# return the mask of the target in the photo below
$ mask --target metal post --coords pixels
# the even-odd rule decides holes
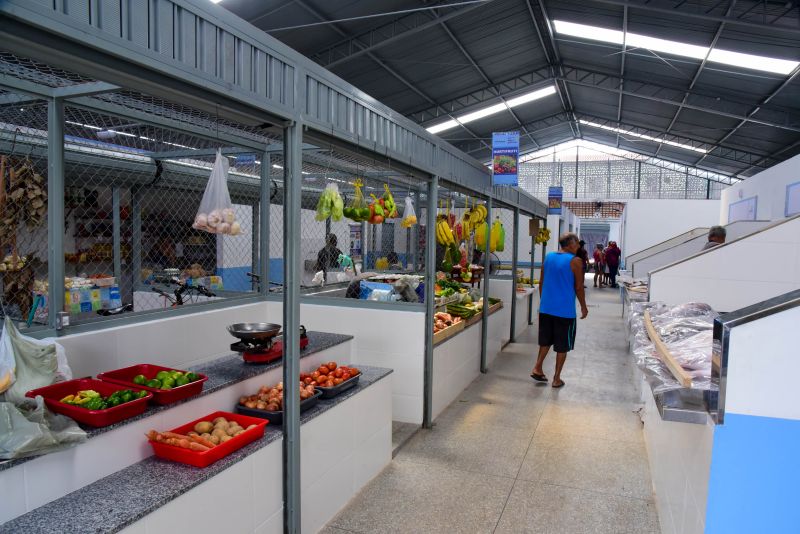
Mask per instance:
[[[421,263],[419,260],[419,232],[420,224],[423,222],[421,216],[422,215],[420,201],[420,192],[414,192],[413,197],[414,205],[417,212],[418,224],[411,227],[411,236],[412,266],[412,272],[419,272]]]
[[[689,197],[689,176],[688,167],[686,167],[685,172],[685,197],[683,198],[688,199]]]
[[[425,334],[424,370],[423,379],[423,427],[430,429],[432,425],[433,363],[433,319],[435,310],[434,305],[435,298],[434,289],[436,273],[436,247],[435,230],[438,195],[438,179],[434,175],[428,184],[426,216],[425,266]]]
[[[122,287],[121,246],[121,224],[120,205],[121,201],[120,194],[120,189],[117,185],[112,188],[112,216],[113,248],[113,263],[114,275],[119,286]]]
[[[367,271],[367,226],[368,226],[366,222],[361,222],[361,238],[362,260],[362,272]]]
[[[260,291],[261,295],[267,295],[269,291],[270,234],[270,210],[271,186],[270,175],[272,152],[265,152],[262,156],[262,163],[260,169],[260,195],[259,238],[259,261],[257,269],[254,273],[259,275],[261,280]]]
[[[710,199],[711,197],[711,181],[709,180],[707,180],[707,184],[706,199]]]
[[[636,162],[637,172],[636,198],[638,199],[641,198],[641,162],[639,161],[640,162]]]
[[[578,185],[579,169],[579,147],[576,146],[576,150],[575,171],[575,197],[577,200],[578,196],[578,193],[579,189]]]
[[[488,337],[489,305],[490,251],[490,246],[492,219],[492,197],[489,196],[486,203],[487,214],[486,247],[483,258],[484,259],[483,302],[481,330],[481,350],[480,369],[481,373],[487,373],[487,357]]]
[[[49,326],[55,329],[57,325],[57,314],[64,309],[65,296],[64,291],[64,257],[63,246],[65,219],[64,200],[65,196],[64,185],[64,109],[63,100],[59,98],[52,98],[48,103],[48,237],[50,242],[48,252],[48,274],[49,286],[48,319]]]
[[[259,253],[260,237],[261,232],[260,227],[260,201],[252,204],[251,207],[251,219],[252,223],[251,240],[251,262],[250,273],[259,274],[260,264],[260,257]],[[250,279],[250,291],[254,292],[258,292],[258,286],[253,278]]]
[[[132,234],[131,255],[132,261],[132,276],[133,278],[132,285],[134,292],[141,281],[142,255],[142,205],[143,201],[142,188],[136,185],[131,192],[131,204]]]
[[[285,386],[283,429],[283,457],[284,533],[297,534],[301,533],[300,458],[300,397],[295,393],[299,379],[300,293],[301,271],[300,236],[301,224],[301,199],[302,131],[300,125],[293,123],[284,129],[284,228],[283,237],[284,259],[283,324],[283,382]]]
[[[513,241],[512,256],[512,292],[511,311],[510,342],[515,342],[515,338],[517,305],[516,291],[517,287],[518,247],[519,237],[519,222],[520,218],[519,208],[515,206],[514,211]]]
[[[535,240],[535,236],[531,236],[530,264],[530,273],[529,277],[531,282],[531,286],[533,289],[533,282],[535,274],[535,251],[536,245]],[[533,319],[533,294],[531,294],[528,299],[528,325],[533,325],[532,317]]]

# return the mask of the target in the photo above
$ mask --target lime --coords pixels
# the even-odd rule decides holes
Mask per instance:
[[[196,374],[192,372],[188,372],[185,376],[191,382],[195,381],[199,379],[199,376]]]
[[[181,376],[176,379],[175,384],[177,386],[182,386],[187,384],[191,381],[185,376]]]
[[[162,384],[161,385],[161,380],[157,379],[152,379],[147,382],[147,386],[153,388],[160,388]]]
[[[133,393],[129,391],[125,391],[121,396],[122,402],[129,402],[134,399],[133,398]]]
[[[172,378],[178,379],[177,378],[184,375],[184,373],[180,371],[172,371],[171,374]]]
[[[138,375],[137,375],[133,378],[133,382],[138,385],[142,385],[147,383],[147,379],[144,375],[140,374]]]
[[[166,377],[161,381],[162,383],[161,387],[164,388],[167,386],[171,387],[175,385],[175,381],[176,380],[171,377]]]
[[[161,389],[164,390],[168,390],[172,389],[172,385],[170,384],[165,384],[167,383],[163,384],[162,383]]]
[[[170,372],[168,371],[159,371],[156,376],[157,379],[162,381],[166,378],[170,376]]]
[[[139,397],[137,398],[142,398],[146,397],[147,393],[146,391],[142,390],[143,391],[139,391],[137,395]]]

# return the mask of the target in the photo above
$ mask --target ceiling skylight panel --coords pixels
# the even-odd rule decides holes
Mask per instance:
[[[639,133],[621,128],[606,125],[585,120],[579,120],[580,124],[597,128],[623,135],[634,137],[671,146],[704,154],[708,152],[707,150],[698,147],[648,135]]]
[[[787,75],[794,71],[800,64],[800,62],[717,49],[713,49],[709,51],[709,47],[653,37],[629,32],[625,35],[620,31],[595,26],[573,23],[554,19],[553,24],[557,33],[574,37],[620,45],[624,44],[630,48],[639,48],[651,51],[655,53],[661,53],[701,60],[708,56],[708,62],[723,64],[737,67]]]
[[[458,122],[464,124],[498,113],[507,109],[506,103],[500,103],[458,117]]]

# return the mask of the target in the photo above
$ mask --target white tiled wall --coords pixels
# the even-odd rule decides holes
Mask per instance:
[[[797,341],[793,334],[800,324],[800,308],[793,308],[731,329],[725,404],[725,413],[800,420],[800,404],[798,400],[796,376],[800,362],[798,358]]]
[[[317,533],[368,482],[378,474],[391,460],[391,384],[386,378],[301,426],[301,500],[302,532]],[[239,534],[280,534],[283,530],[281,477],[282,469],[282,443],[276,441],[121,531],[126,534],[169,534],[186,531],[186,518],[191,518],[197,532],[223,532]],[[198,515],[198,510],[224,510],[211,521],[205,523],[206,514]]]
[[[481,323],[477,323],[460,332],[434,348],[433,373],[433,388],[432,415],[434,419],[480,374]]]
[[[281,368],[276,368],[266,373],[213,393],[178,405],[143,419],[99,435],[76,447],[42,456],[10,469],[0,471],[0,487],[21,488],[13,495],[0,499],[0,524],[78,489],[152,455],[152,450],[144,436],[148,430],[173,428],[206,414],[221,410],[233,410],[239,397],[253,392],[263,385],[278,383],[281,379]],[[353,342],[347,342],[336,347],[319,352],[301,360],[301,372],[310,372],[322,363],[334,359],[341,363],[350,363]]]
[[[353,363],[378,366],[393,369],[392,382],[392,418],[396,421],[421,424],[423,407],[424,333],[425,313],[395,310],[382,310],[301,303],[301,322],[309,329],[354,335]],[[281,302],[268,302],[268,314],[272,322],[281,323]]]
[[[227,325],[239,322],[262,322],[266,320],[267,307],[265,302],[257,303],[175,317],[161,319],[85,333],[60,337],[56,340],[65,347],[68,361],[75,377],[94,376],[101,372],[139,363],[152,363],[181,368],[212,359],[231,352],[230,344],[236,341],[226,330]]]
[[[710,420],[704,425],[662,421],[649,388],[645,383],[644,435],[662,534],[703,534],[704,527],[714,429],[714,425]]]
[[[741,240],[718,247],[711,252],[694,257],[672,266],[652,273],[650,279],[650,300],[676,304],[688,302],[704,302],[721,312],[732,311],[796,289],[800,288],[800,216],[784,221]]]

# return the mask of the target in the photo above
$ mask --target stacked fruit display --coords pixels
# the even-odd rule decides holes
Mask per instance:
[[[194,382],[200,379],[200,376],[192,372],[184,372],[175,370],[171,371],[161,370],[155,376],[149,379],[143,374],[136,375],[133,379],[133,383],[157,389],[167,390]]]
[[[344,366],[338,366],[336,362],[332,361],[319,366],[316,370],[309,374],[305,373],[301,373],[300,378],[303,383],[308,386],[325,387],[332,387],[337,386],[350,379],[360,374],[360,371],[356,368]]]

